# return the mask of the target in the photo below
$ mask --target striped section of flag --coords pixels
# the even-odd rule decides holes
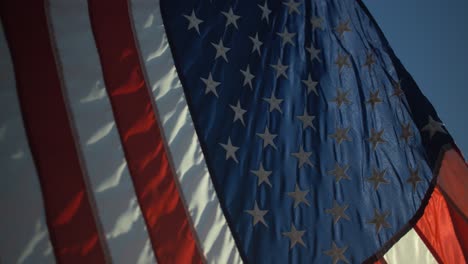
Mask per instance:
[[[16,89],[13,66],[2,26],[0,26],[0,67],[2,71],[0,79],[0,104],[3,108],[0,112],[0,159],[2,170],[2,178],[5,182],[1,185],[0,198],[0,210],[4,212],[0,226],[0,259],[7,263],[23,263],[31,258],[39,262],[46,263],[53,263],[55,258],[52,249],[48,228],[46,224],[46,215],[38,176],[24,126]]]
[[[182,194],[185,199],[188,212],[195,232],[199,242],[199,247],[208,263],[239,263],[241,259],[230,230],[222,211],[211,180],[197,135],[194,129],[192,118],[188,109],[183,90],[178,78],[168,43],[166,38],[158,1],[132,0],[130,4],[136,38],[142,59],[142,65],[155,99],[155,104],[166,140],[167,145]]]
[[[20,2],[7,0],[0,3],[1,26],[0,39],[0,87],[0,164],[3,183],[0,188],[0,210],[5,213],[0,222],[0,263],[246,263],[248,258],[241,245],[252,241],[241,241],[226,215],[222,197],[218,196],[193,120],[167,38],[158,1],[140,0],[119,1],[83,0],[67,3],[58,0]],[[366,261],[378,263],[466,263],[468,248],[467,216],[468,212],[467,189],[468,170],[465,161],[452,145],[442,151],[434,171],[438,176],[433,190],[424,202],[425,210],[383,249]]]
[[[182,199],[179,193],[174,174],[159,126],[159,119],[156,115],[149,89],[143,74],[131,24],[127,1],[89,1],[89,10],[91,22],[103,70],[104,78],[121,140],[140,206],[142,210],[153,247],[158,261],[165,262],[172,260],[176,262],[185,263],[192,261],[197,264],[203,259],[199,254]]]
[[[135,263],[139,260],[146,262],[154,262],[155,258],[153,253],[145,224],[133,185],[117,129],[110,101],[105,88],[105,84],[88,13],[88,6],[86,1],[76,1],[72,3],[65,3],[61,1],[49,1],[50,27],[56,47],[56,58],[63,77],[63,87],[69,103],[71,112],[70,116],[75,125],[79,145],[84,158],[83,164],[88,172],[91,185],[91,189],[96,201],[97,214],[102,224],[110,254],[115,263]],[[80,45],[78,53],[73,43]],[[128,246],[128,241],[133,241],[132,245]]]
[[[31,7],[22,11],[22,5],[17,2],[7,2],[2,5],[2,19],[13,60],[17,91],[29,144],[41,186],[46,214],[46,220],[54,252],[58,261],[69,263],[92,262],[96,263],[107,261],[106,245],[102,243],[102,235],[99,224],[95,215],[94,200],[89,191],[86,172],[82,169],[80,154],[75,141],[73,126],[69,121],[68,106],[63,94],[61,79],[55,60],[54,48],[48,26],[48,19],[45,5],[40,1],[30,1]]]
[[[429,263],[437,263],[437,262],[432,254],[427,248],[416,232],[414,230],[410,230],[407,234],[400,239],[383,257],[387,263]]]

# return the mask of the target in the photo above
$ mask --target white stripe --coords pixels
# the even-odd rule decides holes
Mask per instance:
[[[55,259],[50,242],[45,217],[44,207],[39,180],[28,144],[24,128],[16,90],[15,76],[11,59],[4,34],[3,28],[0,24],[0,114],[0,166],[1,170],[0,199],[0,263],[55,263]]]
[[[49,13],[58,52],[57,56],[62,68],[65,87],[84,160],[85,167],[88,173],[96,202],[99,219],[105,232],[108,246],[113,263],[155,263],[155,258],[150,246],[149,238],[127,166],[118,132],[116,128],[111,105],[105,89],[100,62],[94,40],[88,12],[87,0],[71,1],[51,0]]]
[[[416,232],[412,229],[404,236],[384,255],[384,259],[390,264],[430,264],[432,263],[437,264],[437,262],[434,258],[432,254],[429,250]]]
[[[223,214],[211,180],[186,102],[183,90],[176,72],[170,49],[167,41],[159,7],[159,0],[131,0],[131,7],[137,40],[148,79],[155,97],[157,108],[171,156],[182,191],[182,195],[185,201],[204,255],[208,263],[240,263],[241,259],[230,230]]]

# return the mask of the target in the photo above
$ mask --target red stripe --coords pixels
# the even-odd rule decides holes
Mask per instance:
[[[89,10],[93,29],[103,70],[106,87],[110,98],[117,125],[138,199],[143,213],[154,250],[159,263],[199,263],[202,259],[199,253],[185,209],[169,162],[162,135],[159,129],[151,96],[142,72],[139,56],[134,38],[127,0],[89,0]]]
[[[464,252],[465,259],[468,260],[468,223],[466,218],[461,215],[459,210],[455,209],[450,203],[448,203],[448,207],[453,224],[459,242],[463,252]]]
[[[452,149],[445,152],[444,156],[439,173],[438,184],[445,195],[446,193],[453,205],[457,207],[459,211],[463,214],[465,218],[468,217],[468,167],[460,154],[456,150]]]
[[[445,152],[439,173],[438,184],[443,195],[447,202],[448,208],[459,243],[465,255],[465,259],[468,259],[468,222],[467,218],[468,212],[468,167],[459,150],[456,148]]]
[[[436,259],[441,263],[466,263],[463,252],[458,241],[456,231],[454,227],[446,201],[444,197],[437,186],[434,191],[425,210],[423,215],[414,228]]]
[[[417,233],[419,237],[423,242],[427,248],[427,249],[431,254],[433,257],[437,262],[438,263],[444,263],[439,255],[439,253],[437,249],[436,248],[435,249],[433,244],[431,244],[431,240],[428,240],[428,238],[426,238],[426,234],[417,226],[414,226],[413,228],[416,233]]]
[[[387,262],[383,257],[378,260],[379,261],[374,262],[374,264],[387,264]]]
[[[54,49],[50,40],[46,10],[43,1],[12,1],[0,1],[0,11],[6,35],[12,55],[16,78],[18,94],[28,139],[40,180],[46,212],[46,216],[49,233],[56,258],[58,263],[106,263],[106,259],[103,246],[100,242],[98,228],[93,213],[90,200],[88,196],[84,175],[80,165],[79,155],[75,143],[72,129],[67,112],[67,108],[61,88],[61,83],[54,57]]]

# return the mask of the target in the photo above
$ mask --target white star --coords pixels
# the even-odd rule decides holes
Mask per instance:
[[[319,29],[323,30],[324,29],[322,24],[323,20],[323,18],[319,17],[317,17],[313,16],[310,21],[312,25],[312,29],[313,31],[318,28]]]
[[[297,116],[297,117],[301,122],[302,120],[303,126],[303,130],[308,129],[306,128],[310,127],[314,130],[316,130],[316,129],[312,123],[315,118],[315,116],[312,116],[307,113],[307,109],[304,109],[304,114],[300,116]]]
[[[268,25],[269,21],[269,15],[272,11],[268,8],[267,1],[265,0],[265,2],[263,6],[259,5],[258,6],[262,11],[262,15],[261,19],[263,20],[264,18],[267,22]]]
[[[345,256],[344,255],[344,254],[348,248],[348,246],[345,246],[341,248],[337,247],[336,243],[334,242],[332,242],[332,248],[328,250],[323,252],[325,254],[331,257],[332,259],[333,264],[337,264],[340,261],[342,261],[346,263],[350,263],[349,262]]]
[[[338,36],[343,37],[343,34],[346,32],[351,32],[351,28],[349,26],[350,21],[348,20],[343,22],[340,22],[338,25],[335,29],[335,31],[340,35]]]
[[[211,92],[217,97],[219,97],[217,92],[216,87],[220,85],[220,82],[217,82],[212,79],[212,76],[210,72],[209,75],[207,79],[203,78],[199,78],[205,83],[206,87],[205,90],[205,94],[207,94],[210,92]]]
[[[293,192],[288,192],[288,196],[292,197],[294,200],[294,208],[297,208],[301,202],[306,204],[307,206],[311,206],[310,205],[306,197],[306,195],[310,192],[307,190],[300,190],[300,189],[297,183],[296,182],[295,191]]]
[[[260,48],[263,43],[258,39],[258,33],[256,33],[255,37],[253,37],[249,36],[249,37],[253,43],[252,53],[256,51],[257,51],[260,56],[261,54]]]
[[[225,26],[227,27],[232,24],[237,29],[238,29],[237,20],[241,17],[234,14],[232,8],[231,9],[230,7],[229,12],[221,12],[226,18],[227,19],[226,24]]]
[[[376,61],[374,57],[373,53],[369,52],[371,53],[368,53],[366,57],[366,61],[364,65],[362,66],[366,67],[370,68],[368,69],[370,70],[372,66],[373,65],[377,62]]]
[[[189,21],[188,29],[186,30],[189,30],[193,28],[200,34],[199,27],[199,23],[200,25],[203,21],[197,18],[193,9],[192,12],[190,16],[186,15],[182,15]]]
[[[235,153],[239,148],[232,145],[230,137],[229,136],[227,144],[219,143],[225,150],[226,152],[226,158],[224,159],[228,160],[229,158],[233,159],[236,163],[239,163],[236,157]]]
[[[349,206],[348,204],[341,205],[336,202],[336,200],[334,200],[333,203],[333,207],[325,210],[326,214],[330,214],[334,217],[333,218],[335,225],[341,218],[345,219],[349,221],[350,219],[350,218],[345,212]]]
[[[261,138],[262,138],[263,142],[263,148],[265,148],[269,145],[270,145],[275,149],[277,149],[276,144],[275,146],[274,139],[278,136],[275,134],[270,134],[268,127],[267,125],[263,134],[261,133],[259,133],[255,134]]]
[[[348,60],[349,58],[349,56],[345,54],[346,55],[341,55],[343,54],[339,53],[337,58],[335,62],[335,64],[337,64],[339,68],[340,73],[341,72],[344,66],[351,67],[351,66]]]
[[[276,78],[280,78],[278,77],[283,76],[287,79],[288,79],[287,75],[286,74],[286,70],[287,70],[289,66],[287,65],[282,65],[281,61],[279,58],[278,61],[276,65],[272,64],[270,66],[276,70]]]
[[[339,109],[343,104],[351,104],[351,102],[348,97],[350,90],[344,91],[339,88],[337,88],[337,96],[331,101],[337,103]]]
[[[269,227],[268,226],[265,221],[264,217],[268,212],[268,210],[260,210],[256,201],[254,207],[252,210],[246,210],[244,211],[252,216],[253,216],[253,226],[254,226],[259,222],[261,222],[265,227]]]
[[[370,104],[372,107],[372,109],[375,109],[375,107],[378,103],[382,103],[382,99],[379,96],[379,90],[373,91],[375,92],[370,91],[370,98],[366,103]]]
[[[414,134],[411,129],[411,125],[409,122],[405,124],[401,124],[402,129],[402,133],[400,137],[402,140],[403,138],[408,145],[408,143],[409,139],[414,136]]]
[[[288,11],[289,14],[293,14],[291,13],[296,12],[298,14],[300,14],[300,12],[298,8],[299,7],[301,3],[300,2],[296,2],[293,0],[289,0],[289,2],[283,2],[283,4],[287,6],[289,10]]]
[[[414,170],[411,168],[409,168],[410,172],[410,176],[406,181],[406,182],[411,184],[414,192],[415,191],[416,191],[417,184],[424,181],[422,179],[419,175],[419,169],[417,166]]]
[[[374,224],[375,226],[376,233],[380,233],[378,232],[383,228],[391,228],[391,225],[387,222],[386,218],[391,214],[390,211],[387,211],[380,213],[378,209],[374,209],[374,217],[366,223],[370,224]]]
[[[269,98],[264,98],[262,99],[270,104],[269,111],[270,112],[271,112],[276,109],[277,110],[281,113],[282,113],[282,111],[280,107],[281,102],[282,104],[283,99],[280,99],[276,98],[274,94],[271,94],[273,95]]]
[[[441,122],[435,121],[431,116],[428,117],[428,122],[422,129],[422,131],[429,131],[430,137],[431,138],[438,132],[446,134],[447,132],[444,130],[443,125]]]
[[[306,164],[312,167],[313,167],[313,165],[309,158],[311,156],[312,152],[305,152],[302,145],[301,144],[299,152],[293,153],[291,155],[297,158],[299,162],[298,167],[299,168],[301,168]]]
[[[379,145],[377,144],[387,143],[387,141],[386,140],[382,138],[384,131],[384,129],[378,131],[373,128],[371,130],[371,137],[367,140],[372,144],[373,150],[376,150],[376,147]]]
[[[214,46],[216,50],[215,60],[220,57],[223,57],[226,62],[228,62],[228,59],[226,53],[231,49],[224,46],[223,43],[222,39],[221,38],[218,44],[214,43],[210,43]]]
[[[317,59],[320,64],[321,62],[321,61],[318,55],[319,55],[321,51],[320,49],[316,49],[312,43],[311,43],[310,47],[305,49],[310,53],[310,60],[313,62],[314,59]]]
[[[345,164],[346,165],[341,166],[336,162],[333,170],[328,171],[328,174],[334,175],[335,177],[335,181],[338,182],[342,179],[352,180],[351,179],[347,174],[346,171],[348,170],[350,166]]]
[[[291,223],[291,231],[289,232],[283,232],[282,234],[283,236],[287,236],[290,240],[290,249],[291,249],[298,243],[305,247],[307,247],[306,246],[302,238],[302,237],[306,231],[304,230],[297,230],[293,223],[292,225]]]
[[[318,96],[317,87],[318,82],[313,81],[310,74],[309,75],[307,80],[302,80],[302,81],[307,87],[307,93],[310,94],[310,92],[314,92]]]
[[[247,85],[247,83],[252,91],[252,80],[255,76],[250,72],[249,65],[248,65],[246,69],[247,70],[240,70],[244,77],[244,79],[243,86]]]
[[[278,32],[277,35],[279,35],[282,39],[282,45],[284,46],[288,43],[290,43],[292,46],[296,46],[295,45],[292,39],[296,34],[297,33],[293,33],[289,32],[288,31],[286,27],[282,33]]]
[[[374,190],[378,190],[379,185],[382,184],[389,184],[390,182],[385,178],[386,170],[387,169],[384,169],[380,171],[376,168],[373,168],[372,176],[365,180],[373,184],[373,186]]]
[[[404,92],[401,86],[401,81],[393,81],[392,79],[392,85],[394,89],[394,94],[393,92],[392,97],[394,96],[399,97],[404,95]]]
[[[349,132],[350,128],[351,127],[348,127],[344,128],[336,128],[336,132],[333,134],[329,135],[330,137],[335,138],[339,146],[343,141],[347,141],[351,142],[352,140],[349,138],[347,133]]]
[[[247,111],[241,108],[240,102],[239,99],[236,106],[232,105],[230,105],[231,109],[233,110],[235,114],[233,122],[236,122],[238,119],[245,127],[245,125],[244,121],[243,116]]]
[[[256,185],[260,186],[260,185],[265,182],[267,184],[271,187],[272,185],[269,180],[269,177],[272,173],[272,171],[267,171],[264,169],[262,164],[261,163],[259,169],[255,171],[253,170],[250,171],[258,177],[258,184]]]

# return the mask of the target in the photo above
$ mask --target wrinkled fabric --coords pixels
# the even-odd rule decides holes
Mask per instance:
[[[361,262],[371,257],[406,226],[420,208],[433,178],[432,169],[442,145],[452,140],[441,132],[434,136],[426,131],[419,132],[427,123],[430,117],[438,120],[434,110],[396,58],[377,26],[359,0],[311,1],[299,2],[298,11],[288,10],[287,1],[267,2],[272,12],[266,22],[258,5],[264,4],[250,1],[233,2],[192,0],[188,1],[171,1],[161,1],[164,23],[176,65],[213,182],[228,222],[246,260],[253,263],[320,263],[332,260],[325,252],[335,243],[340,248],[348,247],[344,255],[351,262]],[[336,225],[326,210],[332,207],[334,201],[350,205],[346,212],[351,220],[341,219]],[[253,209],[256,202],[261,210],[268,210],[265,219],[267,225],[253,225],[251,216],[245,211]],[[389,226],[376,232],[376,226],[368,223],[374,216],[374,211],[389,212],[387,219]],[[298,244],[290,249],[292,241],[283,233],[290,231],[292,225],[306,233],[302,236],[305,246]],[[336,163],[349,165],[347,172],[350,179],[342,179],[338,183],[330,173]],[[368,181],[374,169],[385,170],[385,178],[388,184],[380,184],[377,189]],[[258,179],[252,172],[261,166],[272,173],[269,179],[271,187],[267,184],[258,185]],[[303,202],[296,207],[295,202],[288,194],[295,190],[296,183],[300,190],[308,191]],[[266,128],[277,137],[273,140],[276,147],[264,145],[258,134],[264,132]],[[313,121],[314,127],[305,129],[298,117],[306,111],[316,117]],[[310,154],[309,160],[312,165],[301,166],[294,154],[302,148]],[[244,117],[245,125],[236,119],[232,107],[238,103],[247,111]],[[339,143],[331,137],[340,128],[349,128],[348,139]],[[374,148],[369,140],[375,131],[383,131],[384,142]],[[318,81],[317,95],[313,92],[308,93],[304,82],[310,74],[312,81]],[[421,180],[414,187],[407,182],[411,170],[417,170]],[[335,100],[339,91],[347,91],[349,102],[339,106]],[[407,124],[414,134],[407,142],[401,138],[403,124]],[[189,24],[188,17],[193,13],[203,22],[199,24],[199,32]],[[314,17],[323,17],[323,30],[313,29],[310,20]],[[317,59],[310,59],[307,49],[311,44],[322,51]],[[243,74],[248,65],[254,77],[251,88],[245,82]],[[377,91],[382,101],[373,107],[368,103],[371,93]],[[254,50],[251,39],[257,35],[262,42],[260,55]],[[272,109],[266,100],[274,96],[282,100],[278,109]],[[337,33],[338,24],[349,21],[350,32]],[[207,88],[206,80],[210,78],[218,83],[215,94]],[[284,41],[280,35],[286,31],[294,33],[292,44]],[[340,56],[349,56],[349,66],[339,67],[337,62]],[[231,8],[235,15],[240,16],[235,25],[226,18]],[[273,65],[288,65],[284,76],[277,73]],[[230,143],[236,148],[235,159],[223,148]],[[372,54],[376,63],[370,67],[365,67],[367,54]],[[215,49],[221,44],[228,49],[224,56]],[[398,84],[402,85],[402,93],[397,93]]]

